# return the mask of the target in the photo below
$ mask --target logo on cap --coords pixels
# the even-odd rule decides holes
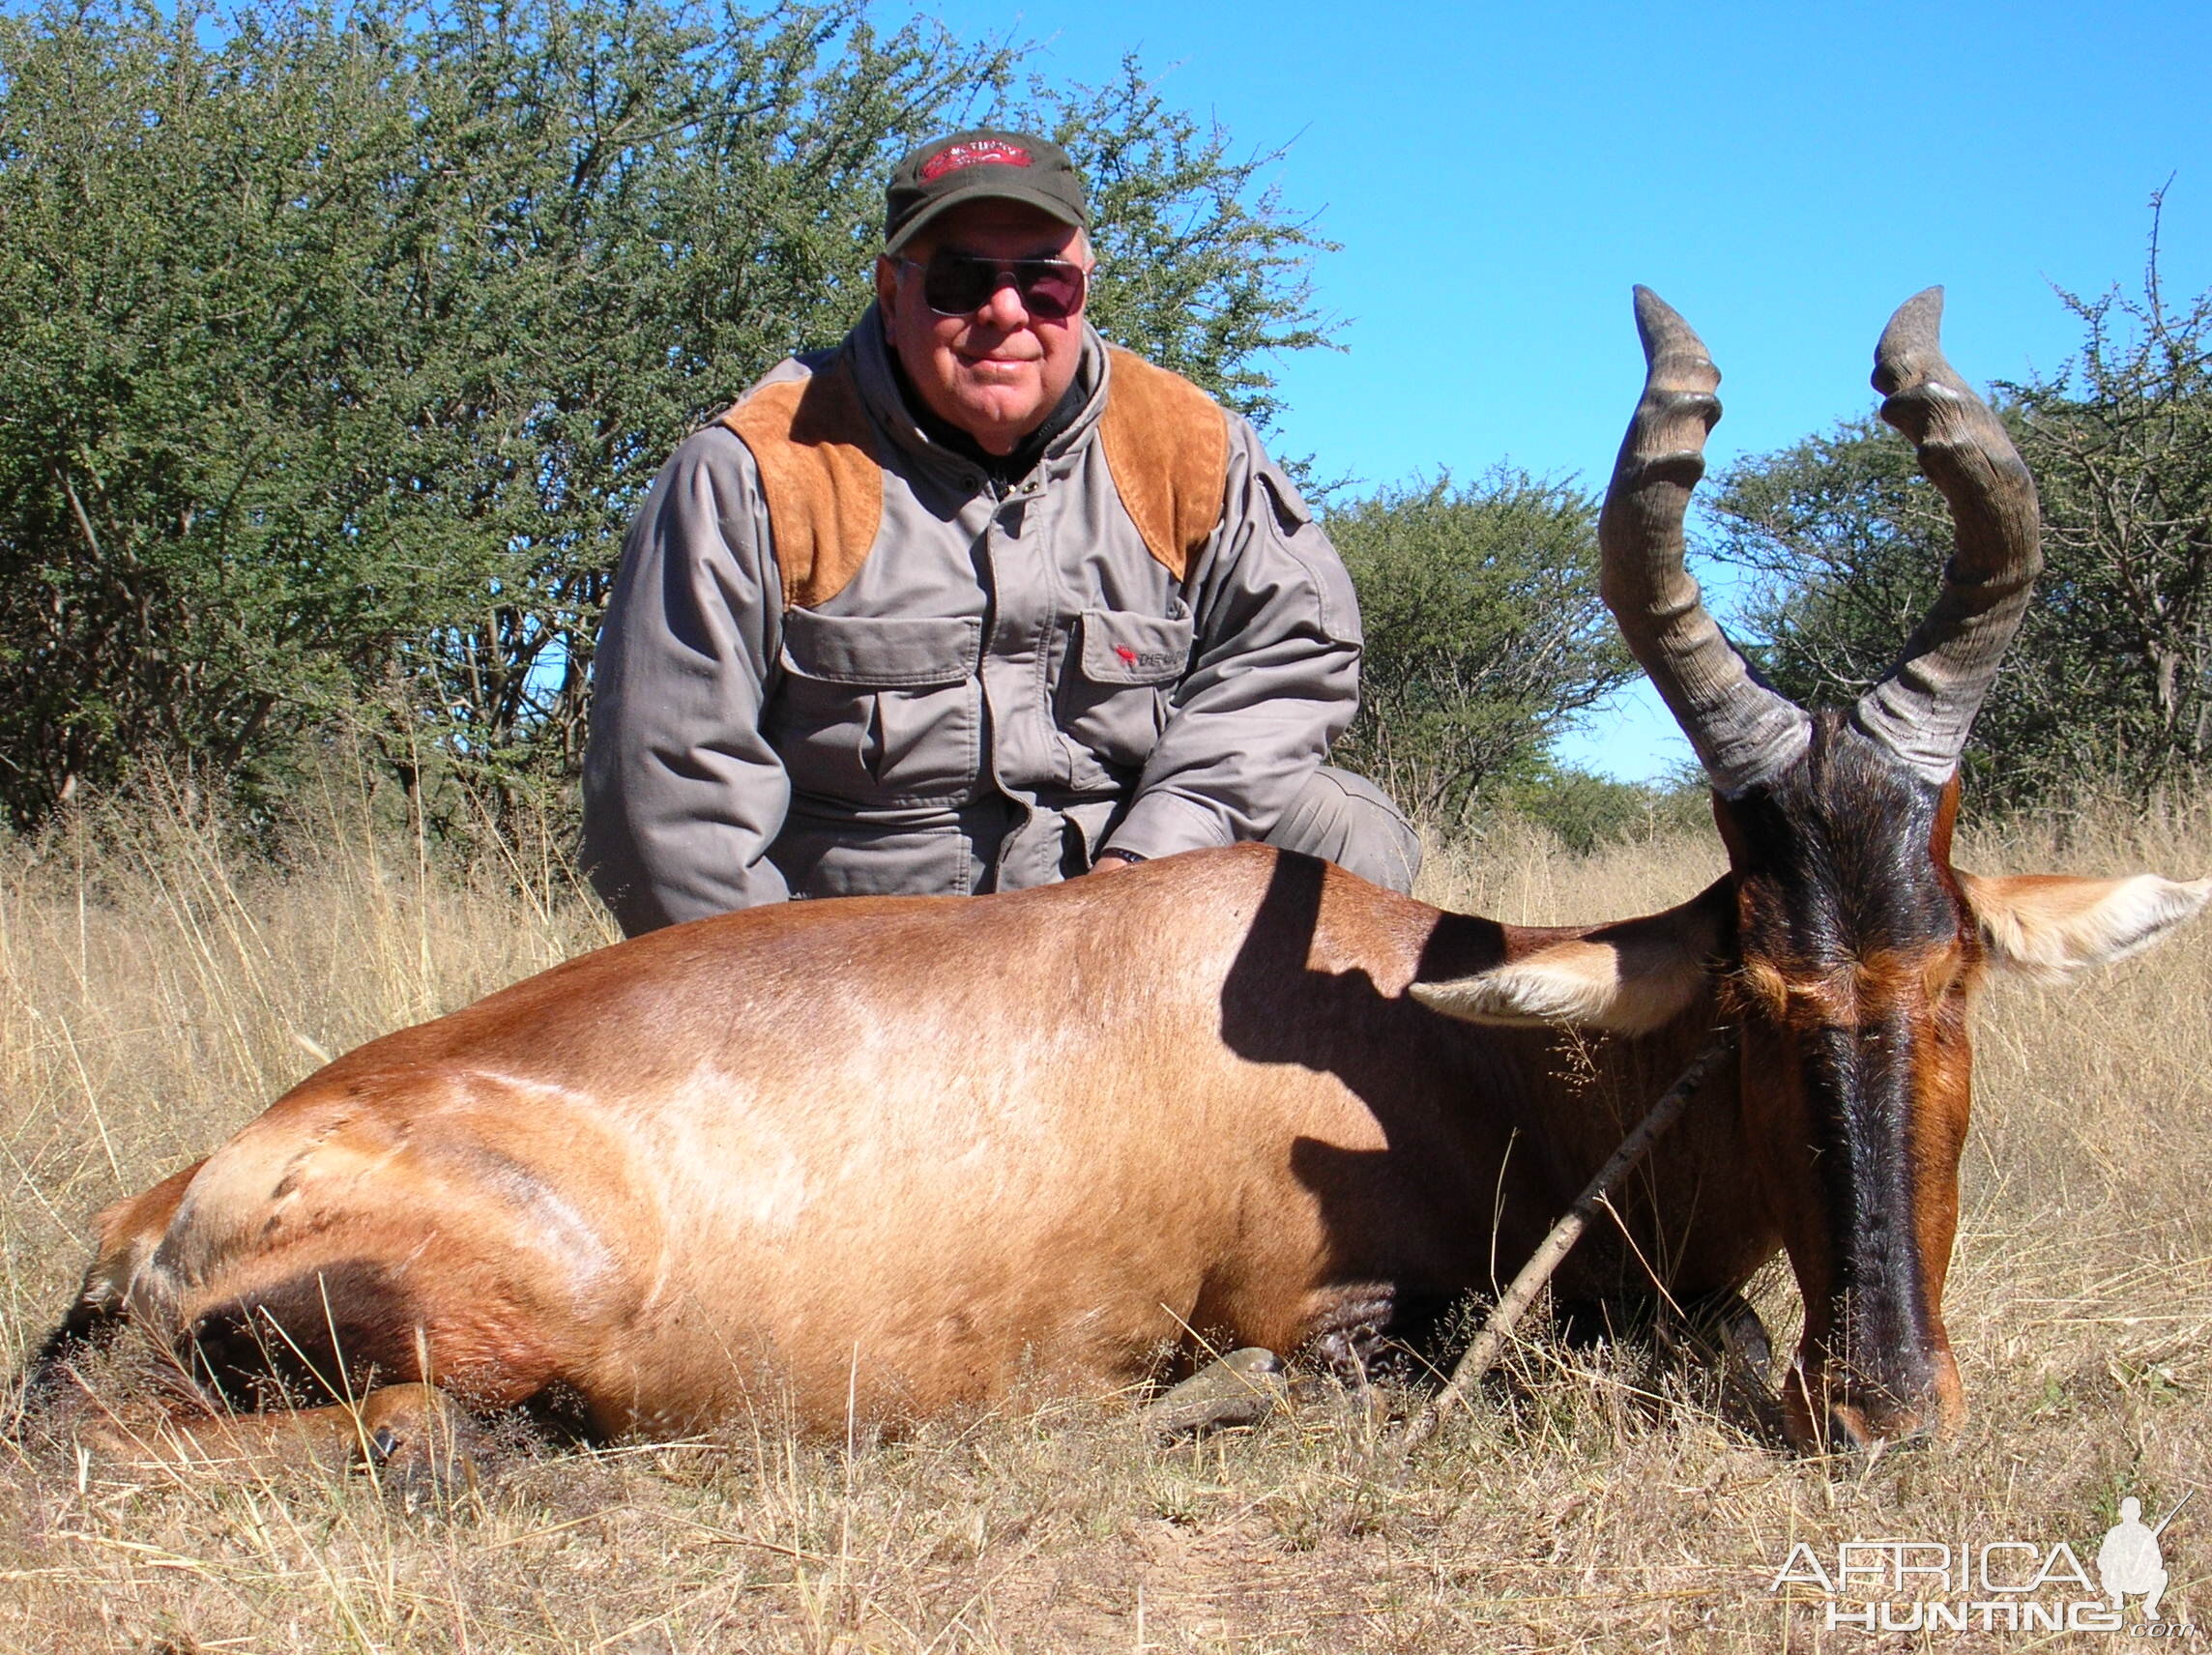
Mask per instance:
[[[980,140],[951,145],[931,159],[918,170],[922,182],[932,182],[947,173],[976,164],[999,164],[1025,167],[1033,165],[1033,158],[1028,150],[1003,140]]]

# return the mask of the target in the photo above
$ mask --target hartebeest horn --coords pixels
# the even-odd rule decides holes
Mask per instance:
[[[1881,416],[1913,443],[1923,471],[1947,501],[1955,526],[1955,554],[1947,563],[1938,598],[1888,673],[1856,705],[1853,721],[1929,781],[1941,783],[1954,772],[1973,718],[2023,617],[2041,563],[2037,498],[2031,478],[1998,419],[1944,360],[1938,339],[1943,289],[1931,286],[1896,310],[1877,344],[1873,384],[1884,395]]]
[[[1646,386],[1622,445],[1600,519],[1601,592],[1628,645],[1668,705],[1718,791],[1727,796],[1774,776],[1801,755],[1810,738],[1810,719],[1800,709],[1757,680],[1703,606],[1698,584],[1685,568],[1683,523],[1690,493],[1703,473],[1703,444],[1721,410],[1715,392],[1721,376],[1693,329],[1649,289],[1635,288],[1636,317],[1647,363]]]

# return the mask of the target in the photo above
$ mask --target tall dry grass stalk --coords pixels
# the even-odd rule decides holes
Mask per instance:
[[[1361,1411],[1318,1396],[1256,1432],[1157,1448],[1112,1399],[1049,1400],[885,1444],[804,1444],[767,1416],[698,1444],[591,1453],[514,1452],[483,1486],[409,1502],[357,1475],[131,1472],[37,1445],[0,1447],[0,1649],[1178,1651],[1859,1647],[1768,1588],[1790,1545],[1869,1537],[2069,1540],[2086,1558],[2123,1492],[2159,1513],[2204,1483],[2212,1447],[2212,927],[2156,954],[2071,991],[1998,985],[1980,1018],[1979,1103],[1949,1308],[1974,1417],[1956,1442],[1860,1464],[1785,1460],[1716,1412],[1703,1379],[1633,1352],[1524,1344],[1509,1382],[1401,1464]],[[0,1351],[16,1364],[57,1317],[85,1261],[84,1216],[206,1150],[331,1052],[461,1002],[608,937],[546,847],[455,870],[408,834],[377,829],[361,788],[332,785],[276,848],[246,853],[182,786],[81,815],[64,830],[0,854]],[[1719,871],[1718,846],[1694,836],[1572,859],[1531,837],[1437,854],[1430,897],[1519,920],[1621,916],[1682,899]],[[2212,809],[2200,803],[2141,818],[2109,813],[1973,838],[1960,859],[1990,870],[2212,870]],[[2170,1611],[2212,1621],[2212,1490],[2167,1534]],[[2036,1639],[1968,1631],[1924,1646],[2028,1648]],[[1791,1323],[1790,1289],[1776,1271],[1761,1300],[1780,1336]]]

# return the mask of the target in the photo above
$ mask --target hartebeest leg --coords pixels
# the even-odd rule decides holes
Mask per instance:
[[[159,1464],[181,1469],[270,1470],[314,1465],[337,1467],[367,1466],[406,1483],[423,1479],[442,1486],[473,1477],[470,1423],[462,1410],[434,1386],[405,1382],[374,1390],[355,1405],[192,1416],[170,1413],[143,1424],[117,1416],[78,1429],[77,1440],[101,1458],[135,1464]]]
[[[1330,1376],[1363,1398],[1369,1390],[1369,1365],[1381,1351],[1396,1311],[1396,1294],[1389,1283],[1349,1285],[1318,1320],[1306,1348]]]
[[[1719,1390],[1715,1400],[1720,1415],[1768,1440],[1781,1441],[1784,1421],[1773,1392],[1771,1341],[1761,1316],[1739,1291],[1728,1289],[1689,1297],[1674,1305],[1645,1297],[1626,1299],[1579,1298],[1555,1301],[1554,1329],[1564,1344],[1582,1349],[1605,1343],[1638,1347],[1664,1360],[1712,1375]]]
[[[1736,1290],[1722,1290],[1671,1305],[1645,1298],[1615,1300],[1589,1298],[1559,1300],[1554,1306],[1554,1325],[1563,1344],[1584,1348],[1603,1342],[1643,1342],[1658,1350],[1690,1355],[1704,1364],[1720,1366],[1761,1387],[1771,1386],[1772,1350],[1769,1335],[1758,1311]]]
[[[1682,1306],[1682,1320],[1691,1338],[1726,1366],[1763,1389],[1770,1387],[1773,1356],[1770,1335],[1757,1309],[1736,1290],[1725,1290],[1690,1300]]]

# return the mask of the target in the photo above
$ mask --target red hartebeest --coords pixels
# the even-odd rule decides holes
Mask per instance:
[[[1848,711],[1810,715],[1755,681],[1707,615],[1682,564],[1682,517],[1716,405],[1717,374],[1681,318],[1639,290],[1649,375],[1602,517],[1606,599],[1706,766],[1732,871],[1678,909],[1592,928],[1515,928],[1398,898],[1318,862],[1247,845],[1005,897],[790,904],[687,924],[581,957],[448,1017],[376,1040],[312,1075],[206,1160],[105,1212],[85,1289],[37,1371],[51,1381],[80,1340],[133,1320],[185,1354],[202,1385],[239,1398],[272,1377],[338,1394],[427,1380],[481,1408],[560,1399],[596,1434],[682,1433],[774,1387],[818,1426],[989,1401],[1020,1375],[1101,1388],[1144,1375],[1193,1336],[1345,1357],[1453,1296],[1508,1279],[1648,1097],[1723,1021],[1739,1027],[1742,1051],[1618,1203],[1629,1246],[1584,1245],[1558,1283],[1565,1296],[1725,1295],[1786,1248],[1808,1309],[1784,1411],[1794,1440],[1865,1442],[1949,1425],[1963,1408],[1940,1311],[1969,1094],[1968,998],[1991,966],[2056,974],[2139,947],[2202,906],[2212,882],[1976,878],[1950,865],[1960,747],[2027,598],[2038,557],[2034,491],[2000,426],[1938,354],[1935,292],[1905,305],[1881,338],[1876,384],[1954,511],[1959,542],[1938,600],[1887,678]]]

